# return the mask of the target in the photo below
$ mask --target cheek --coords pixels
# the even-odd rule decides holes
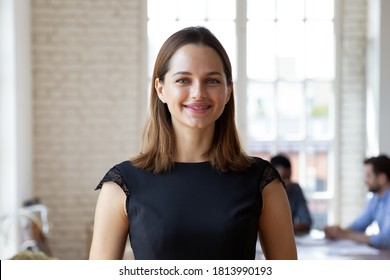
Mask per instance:
[[[368,185],[371,186],[375,185],[376,183],[375,179],[373,178],[369,178],[367,181]]]
[[[186,98],[187,95],[185,91],[178,89],[171,89],[168,91],[166,91],[166,99],[168,103],[173,103],[182,102],[187,99]]]
[[[212,89],[208,91],[208,94],[209,98],[213,99],[215,103],[216,102],[219,103],[226,104],[229,99],[229,95],[227,91],[219,89]]]

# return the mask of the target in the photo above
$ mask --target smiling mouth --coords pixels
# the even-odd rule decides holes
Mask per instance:
[[[202,110],[211,108],[211,106],[207,105],[198,106],[194,105],[184,105],[184,107],[195,110]]]
[[[201,114],[201,115],[205,114],[209,111],[212,106],[211,105],[203,104],[192,104],[188,105],[184,105],[184,108],[191,113],[198,115]]]

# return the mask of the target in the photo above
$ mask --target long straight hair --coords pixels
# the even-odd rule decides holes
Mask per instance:
[[[150,92],[150,110],[144,133],[143,146],[140,154],[131,159],[134,165],[148,172],[159,173],[168,171],[175,165],[174,158],[176,148],[175,137],[171,119],[171,115],[166,104],[159,99],[155,88],[155,80],[158,79],[163,82],[166,74],[170,66],[170,61],[172,57],[178,49],[185,45],[190,44],[202,45],[210,47],[216,51],[222,61],[228,84],[233,87],[232,72],[230,60],[224,48],[220,42],[207,28],[198,26],[185,28],[175,33],[168,38],[162,46],[157,56],[154,68]],[[234,171],[242,171],[250,166],[252,159],[243,150],[239,138],[235,122],[235,114],[234,95],[233,89],[230,98],[221,115],[216,121],[214,135],[210,148],[206,154],[210,158],[212,166],[221,172]]]

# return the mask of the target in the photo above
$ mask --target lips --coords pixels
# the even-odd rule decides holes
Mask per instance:
[[[206,112],[206,111],[212,107],[210,104],[206,103],[191,103],[193,104],[188,104],[183,106],[193,112],[200,113]]]
[[[185,107],[197,110],[210,108],[212,106],[200,106],[186,105]]]

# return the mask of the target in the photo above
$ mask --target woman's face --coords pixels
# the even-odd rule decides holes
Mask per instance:
[[[214,128],[215,121],[220,117],[229,98],[232,91],[232,86],[228,84],[221,59],[214,49],[203,45],[187,44],[178,49],[170,60],[169,69],[164,78],[163,82],[158,79],[154,82],[159,97],[162,102],[166,103],[171,114],[172,122],[174,129],[187,128],[194,128],[199,129],[210,128]]]

